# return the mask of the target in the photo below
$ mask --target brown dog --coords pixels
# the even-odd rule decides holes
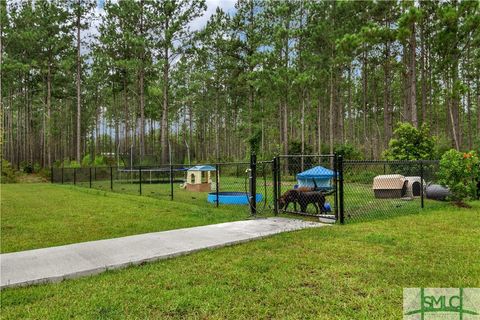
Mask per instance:
[[[308,206],[308,204],[313,204],[315,208],[316,212],[316,214],[319,214],[319,209],[321,213],[325,211],[324,204],[325,206],[325,197],[322,191],[311,191],[309,192],[299,192],[297,196],[298,196],[297,200],[301,207],[301,212],[307,213],[306,212],[306,210]]]
[[[290,203],[294,203],[294,210],[297,211],[297,207],[296,204],[299,203],[301,207],[301,212],[306,213],[306,210],[309,204],[313,204],[315,207],[317,215],[319,212],[324,212],[325,197],[322,191],[312,191],[311,192],[312,188],[304,187],[299,188],[286,191],[278,200],[278,205],[280,210],[287,210]]]
[[[278,206],[280,210],[287,210],[288,207],[290,203],[294,203],[294,210],[296,211],[297,209],[296,204],[298,201],[299,193],[301,192],[296,189],[292,189],[287,191],[284,194],[278,198]]]

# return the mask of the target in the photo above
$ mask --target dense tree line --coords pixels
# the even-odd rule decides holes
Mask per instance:
[[[0,86],[3,122],[3,156],[16,165],[26,162],[49,166],[67,159],[81,161],[84,156],[131,154],[145,163],[154,155],[156,162],[168,163],[170,153],[176,162],[243,159],[253,147],[263,157],[289,153],[293,146],[300,146],[300,152],[329,153],[342,146],[352,145],[366,158],[381,158],[397,122],[410,122],[415,128],[428,124],[439,148],[471,149],[480,146],[480,13],[478,1],[238,1],[233,12],[227,13],[218,8],[203,28],[192,32],[190,23],[205,13],[205,0],[132,0],[106,1],[100,11],[93,0],[46,1],[1,1],[0,53],[1,67]]]

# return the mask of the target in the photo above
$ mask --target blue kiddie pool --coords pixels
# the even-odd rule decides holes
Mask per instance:
[[[218,194],[218,198],[219,204],[229,204],[248,205],[249,203],[248,195],[244,192],[219,192]],[[214,192],[212,192],[208,194],[208,199],[207,197],[208,202],[212,203],[216,203],[217,194]],[[256,201],[257,203],[262,201],[263,199],[263,195],[257,192],[256,197]]]

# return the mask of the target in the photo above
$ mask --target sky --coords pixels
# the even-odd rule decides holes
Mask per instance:
[[[235,9],[234,8],[236,0],[206,0],[207,9],[202,16],[197,18],[190,23],[191,30],[198,30],[205,26],[210,17],[215,13],[217,7],[219,7],[228,13],[233,13]],[[103,6],[106,0],[97,0],[97,12],[101,14],[103,11]],[[94,34],[95,32],[93,29],[92,31]],[[156,1],[162,1],[158,0]]]
[[[235,0],[206,0],[207,9],[204,14],[204,15],[194,20],[190,25],[192,30],[198,30],[204,26],[205,26],[208,20],[215,12],[217,7],[219,7],[227,13],[233,13],[234,11]]]

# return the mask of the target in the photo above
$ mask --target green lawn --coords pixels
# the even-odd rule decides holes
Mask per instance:
[[[206,202],[206,195],[199,195],[198,198],[189,202],[176,199],[176,201],[164,200],[107,192],[79,187],[45,184],[2,184],[1,189],[1,252],[9,252],[115,237],[223,222],[244,219],[248,217],[248,209],[243,206],[223,206],[217,208]]]
[[[400,319],[402,310],[402,287],[480,287],[480,202],[476,201],[473,209],[461,209],[451,206],[441,210],[428,210],[421,214],[402,216],[390,219],[286,233],[261,240],[217,250],[209,250],[178,258],[105,273],[100,275],[53,284],[5,290],[1,291],[2,319],[32,318],[42,319],[51,318],[114,319],[118,318],[145,319],[187,318],[232,319],[278,318],[303,319],[309,318],[330,319]]]

